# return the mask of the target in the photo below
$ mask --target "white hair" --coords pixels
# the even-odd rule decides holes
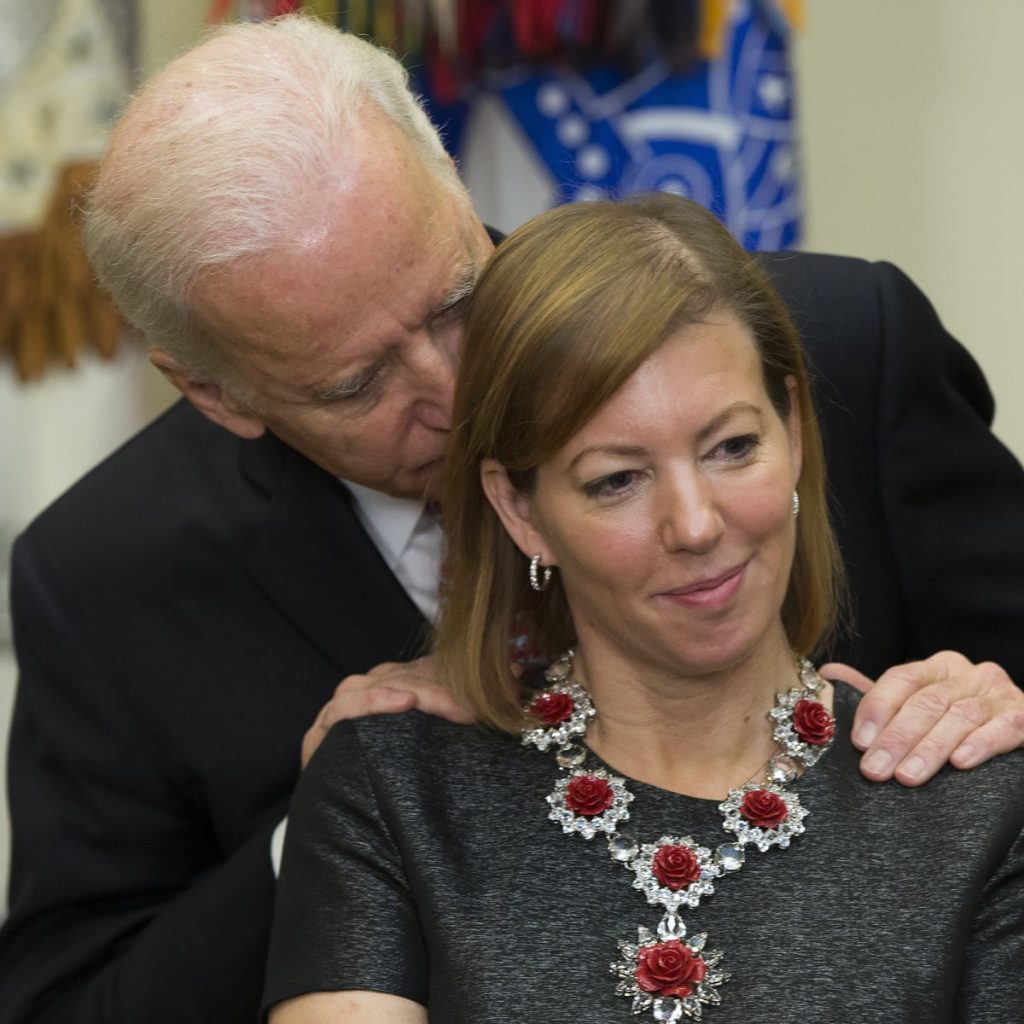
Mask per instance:
[[[427,171],[468,206],[468,196],[433,126],[408,86],[408,76],[400,63],[384,50],[311,17],[292,15],[266,22],[233,24],[219,29],[156,76],[127,106],[86,207],[84,233],[86,248],[96,274],[128,320],[150,344],[167,350],[195,379],[239,390],[236,374],[218,345],[197,327],[189,310],[189,290],[200,274],[273,249],[308,232],[318,214],[317,198],[341,172],[358,114],[369,103],[398,127]]]

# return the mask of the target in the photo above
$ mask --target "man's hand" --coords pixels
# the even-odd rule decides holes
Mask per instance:
[[[852,737],[854,744],[866,753],[861,760],[861,772],[872,781],[884,781],[894,777],[905,786],[917,786],[931,778],[948,759],[958,769],[972,768],[996,755],[1024,745],[1024,694],[998,665],[990,662],[974,664],[957,652],[943,651],[925,660],[889,668],[875,683],[848,665],[826,664],[819,670],[823,677],[845,681],[865,694],[856,713]]]
[[[339,721],[371,715],[404,712],[414,708],[458,723],[469,724],[474,718],[454,700],[449,692],[436,681],[433,663],[429,656],[407,663],[386,663],[376,666],[366,674],[346,677],[337,687],[330,701],[322,708],[313,725],[304,735],[301,752],[301,762],[303,769],[332,726]]]

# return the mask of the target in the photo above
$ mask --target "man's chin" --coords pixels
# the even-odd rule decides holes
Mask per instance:
[[[398,478],[367,483],[364,485],[396,498],[420,501],[440,501],[443,484],[443,468],[444,460],[440,458],[417,469],[408,471]]]
[[[444,458],[439,458],[421,469],[419,475],[421,480],[420,497],[426,501],[439,501],[442,496],[444,477]]]

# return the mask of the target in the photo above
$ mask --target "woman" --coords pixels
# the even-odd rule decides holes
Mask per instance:
[[[448,595],[436,646],[444,678],[489,729],[468,730],[417,714],[345,723],[331,734],[301,782],[291,818],[268,978],[272,1024],[313,1021],[468,1021],[625,1021],[632,1011],[652,1020],[781,1021],[950,1021],[1011,1020],[1024,1002],[1024,758],[1013,754],[966,775],[946,772],[923,790],[873,787],[861,778],[848,734],[857,695],[822,682],[805,662],[834,623],[840,572],[825,508],[822,456],[798,341],[783,306],[758,269],[711,216],[684,200],[655,195],[628,204],[564,207],[540,217],[507,239],[484,275],[472,304],[458,392],[444,518],[450,545]],[[508,669],[509,639],[524,632],[556,658],[541,693],[527,691]]]

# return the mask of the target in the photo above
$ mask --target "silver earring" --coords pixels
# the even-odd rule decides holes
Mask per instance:
[[[800,505],[799,495],[795,489],[792,494],[792,514],[794,518],[799,515]]]
[[[551,582],[552,574],[552,568],[549,566],[541,566],[541,554],[536,554],[531,558],[529,568],[529,579],[531,588],[535,591],[542,592],[546,590]],[[542,568],[543,574],[539,573]]]

